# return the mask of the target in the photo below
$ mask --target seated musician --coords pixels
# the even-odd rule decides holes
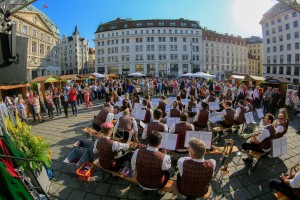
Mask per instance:
[[[153,120],[153,113],[152,109],[150,109],[147,107],[148,103],[149,102],[145,99],[143,99],[142,104],[141,110],[142,108],[142,110],[146,110],[145,116],[143,122],[147,124],[148,123],[152,122]]]
[[[134,106],[137,102],[139,105],[140,101],[140,97],[139,94],[135,94],[134,97],[133,101],[133,105],[132,105],[134,109]]]
[[[128,108],[132,109],[130,108],[132,108],[132,104],[130,99],[129,98],[129,94],[127,93],[124,94],[124,100],[123,98],[122,103],[123,105],[125,100],[128,104]]]
[[[152,109],[153,109],[153,108],[150,96],[148,95],[146,95],[145,98],[147,101],[147,108]]]
[[[245,122],[245,118],[244,114],[246,113],[246,108],[244,106],[244,102],[243,100],[239,100],[238,103],[238,107],[236,109],[234,117],[235,117],[234,124],[235,124],[239,125],[244,123]]]
[[[93,124],[93,129],[97,130],[95,131],[100,131],[101,129],[101,124],[103,124],[105,122],[110,122],[112,121],[114,116],[113,109],[112,110],[111,105],[106,103],[107,104],[104,104],[102,109],[94,119]]]
[[[99,163],[103,169],[116,171],[120,169],[125,161],[128,161],[130,158],[130,153],[118,159],[115,159],[116,154],[117,156],[117,151],[121,150],[126,151],[129,147],[129,143],[130,143],[133,132],[130,132],[128,138],[127,143],[122,143],[115,141],[111,140],[110,138],[113,132],[114,125],[110,122],[106,122],[102,124],[101,129],[102,127],[102,132],[104,135],[103,137],[96,140],[95,143],[93,151],[96,155],[98,152],[99,158]]]
[[[210,93],[207,97],[205,101],[208,103],[211,102],[215,102],[217,99],[214,92],[213,91],[211,92]]]
[[[178,105],[178,109],[181,111],[183,111],[183,110],[185,106],[181,101],[181,97],[179,96],[177,96],[176,99]]]
[[[169,113],[169,117],[180,117],[181,112],[178,108],[178,102],[176,101],[175,100],[172,104],[172,108],[171,108]]]
[[[179,95],[181,99],[186,99],[187,97],[187,92],[185,88],[181,90],[180,91]]]
[[[195,97],[197,99],[198,98],[197,89],[195,86],[195,83],[192,83],[192,85],[188,87],[187,93],[189,98],[190,97],[192,96]]]
[[[203,101],[201,104],[202,105],[202,109],[198,112],[195,118],[194,123],[193,123],[195,127],[200,128],[206,128],[207,126],[208,121],[210,117],[209,118],[210,114],[208,109],[208,105],[207,103]]]
[[[231,109],[231,101],[226,101],[224,105],[225,109],[221,112],[223,115],[224,116],[224,120],[218,123],[224,127],[228,128],[232,127],[234,122],[234,117],[235,111],[232,107]]]
[[[122,112],[127,109],[131,109],[131,107],[128,100],[127,99],[123,99],[125,100],[122,100],[122,104],[121,109]]]
[[[188,153],[189,151],[189,157],[182,157],[178,160],[177,164],[179,172],[177,176],[177,186],[180,193],[188,197],[188,199],[191,199],[204,196],[207,192],[209,187],[209,183],[213,177],[213,173],[216,167],[216,161],[213,159],[205,160],[204,158],[206,150],[204,142],[200,140],[195,138],[191,138],[189,142]]]
[[[280,180],[276,179],[272,180],[269,184],[269,188],[272,189],[274,189],[282,193],[292,200],[296,199],[300,199],[300,171],[296,171],[296,166],[297,168],[299,164],[298,162],[295,166],[290,169],[290,171],[289,175],[284,175],[283,173],[280,177]]]
[[[155,109],[153,113],[154,120],[146,125],[143,131],[142,138],[143,139],[147,139],[150,133],[154,131],[163,132],[168,132],[168,128],[166,124],[160,122],[160,121],[162,117],[162,111],[159,109]]]
[[[177,144],[176,147],[176,151],[181,152],[186,152],[187,150],[184,146],[185,141],[186,131],[194,131],[194,125],[187,122],[188,120],[188,114],[185,112],[180,115],[180,122],[177,124],[173,124],[170,128],[169,133],[174,134],[178,134]]]
[[[106,104],[110,106],[111,109],[113,109],[114,102],[112,97],[110,97],[112,96],[108,97]]]
[[[195,109],[197,105],[196,100],[195,102],[194,96],[190,96],[190,101],[188,102],[187,111],[189,117],[194,117],[197,113],[192,111],[194,107],[194,109]]]
[[[279,114],[283,114],[285,119],[284,120],[285,125],[286,129],[287,132],[289,125],[289,120],[288,113],[286,108],[280,108],[279,110]]]
[[[245,102],[246,106],[245,105],[246,112],[253,112],[253,107],[250,103],[250,98],[246,97],[248,98],[245,98]]]
[[[284,119],[285,121],[284,115],[282,114],[278,114],[277,120],[278,124],[275,128],[275,139],[280,138],[284,135],[287,131],[286,125]]]
[[[135,136],[135,141],[138,141],[138,132],[137,123],[135,119],[130,116],[130,112],[127,108],[127,110],[123,111],[123,116],[119,118],[119,119],[116,124],[114,128],[114,131],[118,131],[121,134],[123,134],[123,139],[126,140],[128,139],[129,133],[129,132],[133,131]]]
[[[249,150],[253,150],[260,153],[269,152],[271,149],[271,142],[273,138],[274,140],[275,134],[275,129],[273,125],[274,117],[273,115],[268,113],[269,114],[266,114],[264,118],[264,122],[266,126],[262,132],[261,132],[257,138],[255,137],[254,136],[251,140],[251,143],[246,143],[246,142],[242,144],[242,149],[246,151],[247,154]],[[243,161],[247,164],[252,164],[253,160],[253,159],[248,153],[248,158],[243,158]]]
[[[133,170],[136,170],[137,174],[137,180],[140,186],[145,190],[155,190],[160,189],[164,187],[168,181],[170,177],[170,173],[168,171],[171,166],[171,160],[170,156],[159,151],[160,143],[161,145],[162,136],[159,132],[155,131],[149,134],[148,139],[148,148],[137,149],[134,153],[131,160],[131,165]]]
[[[159,104],[157,108],[158,109],[160,109],[163,113],[163,117],[165,117],[167,115],[165,111],[165,110],[167,103],[165,101],[166,97],[165,99],[165,96],[162,95],[160,98]]]
[[[224,110],[224,104],[225,100],[223,99],[225,99],[223,94],[221,94],[223,93],[219,94],[218,98],[219,102],[219,107],[220,109],[216,111],[219,112],[220,112]]]

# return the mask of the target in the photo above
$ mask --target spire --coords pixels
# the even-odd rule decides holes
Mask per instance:
[[[77,25],[76,24],[75,29],[72,35],[79,35],[79,33]]]

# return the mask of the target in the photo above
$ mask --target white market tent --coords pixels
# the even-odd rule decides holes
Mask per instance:
[[[196,72],[198,73],[194,73],[190,76],[192,77],[205,78],[214,78],[217,76],[206,73],[202,72]]]
[[[194,74],[192,73],[185,73],[187,74],[182,74],[181,77],[190,77]]]
[[[133,73],[128,74],[128,76],[142,77],[146,76],[147,75],[137,72]]]
[[[106,75],[95,72],[91,74],[97,78],[106,78]]]

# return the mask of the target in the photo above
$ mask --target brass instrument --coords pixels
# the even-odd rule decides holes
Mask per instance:
[[[222,176],[227,175],[229,174],[228,165],[230,161],[231,154],[233,149],[234,141],[231,139],[225,139],[225,145],[222,154],[222,161],[219,167],[216,171],[214,177],[215,178],[218,173],[219,170]],[[220,167],[224,166],[223,167],[223,168]]]
[[[291,180],[300,169],[300,160],[297,164],[290,169],[290,173],[289,174]]]

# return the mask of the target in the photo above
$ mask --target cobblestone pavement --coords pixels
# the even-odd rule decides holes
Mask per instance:
[[[80,139],[85,141],[86,137],[82,133],[81,129],[87,126],[91,128],[93,116],[98,113],[103,102],[97,102],[93,107],[86,110],[84,105],[79,106],[79,115],[66,118],[62,115],[54,118],[43,123],[34,123],[32,129],[33,133],[43,136],[51,145],[53,151],[52,160],[53,162],[51,168],[54,172],[54,176],[49,193],[50,199],[91,200],[99,199],[104,200],[127,199],[176,199],[175,195],[168,193],[161,197],[154,192],[144,194],[139,186],[115,177],[111,177],[106,173],[103,178],[100,170],[96,170],[90,182],[81,181],[72,174],[66,172],[63,161],[71,151],[74,143]],[[249,168],[245,167],[243,162],[236,153],[232,154],[233,159],[228,166],[230,175],[222,178],[216,177],[222,181],[214,181],[210,184],[213,186],[214,199],[236,199],[240,200],[247,199],[275,199],[268,187],[268,182],[274,178],[278,178],[281,173],[285,172],[300,160],[300,146],[299,137],[296,133],[300,120],[297,116],[291,123],[287,134],[288,140],[288,152],[278,159],[267,157],[262,159],[255,172],[251,172]],[[231,133],[223,138],[233,138],[236,146],[240,149],[243,142],[243,138],[235,133]],[[222,156],[211,156],[207,155],[206,158],[213,158],[217,160],[217,163],[221,163]]]

